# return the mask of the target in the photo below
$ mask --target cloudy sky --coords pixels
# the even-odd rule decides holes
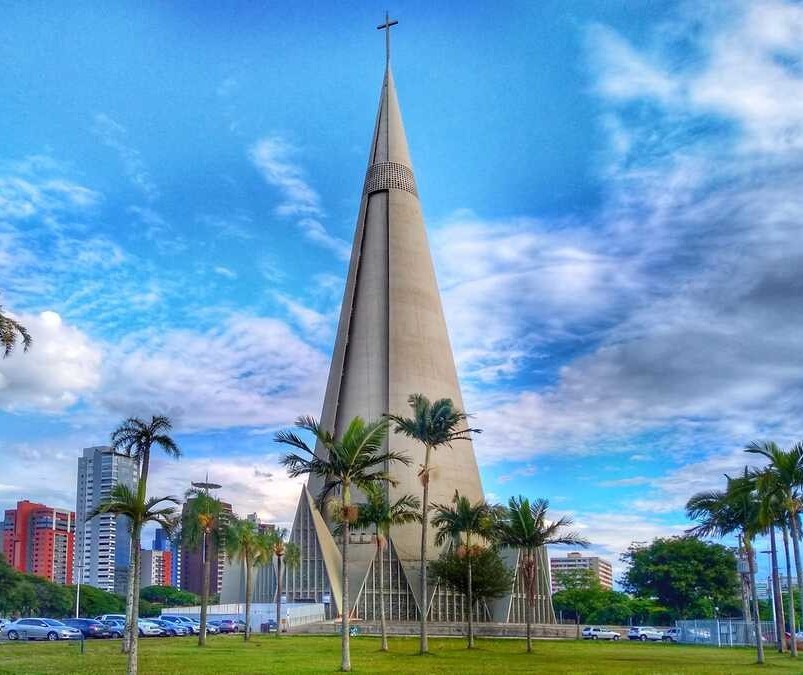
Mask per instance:
[[[742,447],[752,439],[798,440],[803,409],[803,276],[803,5],[779,0],[709,3],[559,0],[534,3],[405,3],[394,10],[394,72],[467,408],[484,431],[476,444],[486,494],[498,501],[519,493],[550,498],[556,512],[570,513],[598,552],[615,561],[628,544],[688,528],[682,507],[692,492],[722,484],[723,474],[745,465]],[[154,460],[153,491],[178,494],[208,471],[238,510],[289,523],[300,487],[283,476],[272,435],[302,413],[319,414],[382,75],[384,6],[373,3],[171,3],[145,7],[107,3],[30,3],[3,3],[0,50],[0,303],[34,335],[34,349],[0,361],[0,509],[23,497],[73,507],[77,459],[82,447],[105,443],[113,426],[127,416],[166,413],[176,421],[182,461]]]

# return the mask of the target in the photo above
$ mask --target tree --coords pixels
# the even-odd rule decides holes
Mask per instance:
[[[283,572],[282,567],[283,563],[286,570],[294,569],[298,567],[300,563],[300,551],[297,545],[292,542],[287,541],[288,533],[286,529],[282,528],[268,533],[269,544],[272,555],[276,557],[276,572],[277,578],[276,601],[276,617],[277,625],[276,636],[280,637],[282,628],[281,621],[282,575]]]
[[[469,607],[468,616],[468,648],[474,648],[474,629],[473,625],[474,597],[472,590],[472,559],[484,550],[482,546],[471,543],[474,537],[484,540],[491,540],[494,535],[494,508],[483,500],[472,504],[467,497],[461,495],[456,491],[451,505],[434,505],[435,512],[431,523],[437,530],[435,541],[436,545],[441,546],[449,540],[457,556],[466,559],[466,595]]]
[[[420,507],[420,500],[412,495],[404,495],[391,504],[384,488],[379,485],[375,485],[365,489],[366,503],[360,504],[357,520],[355,525],[359,527],[373,527],[374,529],[380,575],[380,601],[381,651],[388,651],[385,609],[384,570],[383,552],[385,548],[391,526],[399,526],[410,523],[421,521]]]
[[[82,584],[80,591],[80,599],[78,611],[80,616],[95,616],[103,614],[124,612],[126,608],[125,597],[99,589],[87,584]],[[75,586],[69,586],[70,594],[73,599],[76,594]],[[71,613],[74,612],[74,604],[71,609]]]
[[[731,478],[726,475],[727,486],[725,491],[708,491],[695,494],[687,503],[686,508],[687,516],[692,519],[699,520],[700,524],[689,532],[703,536],[726,536],[739,531],[748,564],[753,605],[753,620],[757,654],[757,663],[764,664],[764,653],[758,613],[758,600],[755,575],[755,555],[752,543],[755,536],[761,529],[760,506],[756,493],[756,482],[749,474],[749,469],[745,467],[743,475],[738,478]]]
[[[624,589],[640,597],[652,597],[671,611],[673,619],[691,618],[696,599],[709,596],[717,607],[737,594],[738,581],[736,560],[732,552],[723,545],[704,541],[694,536],[655,539],[650,545],[632,545],[621,558],[628,566],[622,581]]]
[[[298,451],[284,455],[281,460],[291,478],[312,474],[324,480],[321,492],[317,497],[319,506],[323,507],[333,494],[339,494],[339,499],[332,502],[331,516],[342,525],[341,551],[342,557],[342,598],[341,603],[342,621],[341,670],[346,672],[351,670],[349,632],[349,567],[348,550],[350,525],[357,519],[358,509],[352,502],[352,488],[364,491],[374,484],[396,484],[387,469],[393,461],[409,464],[409,459],[402,454],[386,451],[384,447],[388,421],[382,420],[366,423],[359,417],[355,417],[349,424],[339,439],[323,428],[311,417],[300,417],[296,422],[296,427],[313,435],[322,448],[321,457],[293,431],[281,431],[275,435],[276,442],[289,446]]]
[[[137,489],[140,501],[144,502],[147,491],[147,483],[151,450],[153,446],[161,447],[168,456],[175,458],[180,457],[181,451],[168,432],[172,430],[172,423],[167,416],[153,416],[150,423],[139,418],[133,417],[127,419],[111,433],[111,445],[114,451],[135,458],[138,464],[138,474]],[[122,642],[122,650],[127,651],[134,632],[135,623],[128,611],[133,608],[139,595],[140,571],[139,567],[140,533],[134,532],[131,544],[132,550],[132,563],[129,567],[126,624],[126,634]]]
[[[149,602],[165,606],[175,607],[186,606],[195,606],[199,604],[199,598],[196,594],[169,586],[148,586],[140,589],[140,598]]]
[[[608,598],[596,574],[591,569],[576,569],[578,570],[562,571],[557,573],[555,579],[561,590],[557,591],[552,597],[553,605],[556,611],[562,611],[574,618],[577,624],[585,620],[589,621],[592,614],[604,607]]]
[[[182,515],[181,529],[183,542],[189,548],[195,550],[202,549],[203,570],[200,623],[198,646],[206,646],[206,637],[207,608],[209,603],[209,595],[211,568],[209,546],[213,541],[218,548],[225,545],[224,533],[228,517],[220,500],[211,495],[206,491],[193,488],[186,493],[187,500]]]
[[[22,339],[23,351],[27,352],[32,344],[32,338],[25,327],[20,323],[3,312],[3,308],[0,305],[0,345],[3,351],[3,358],[8,357],[16,346],[18,339]]]
[[[421,466],[418,475],[423,487],[420,557],[420,596],[421,600],[420,617],[420,654],[428,653],[427,617],[429,608],[427,586],[427,539],[429,524],[428,516],[429,506],[429,489],[431,466],[431,455],[433,451],[444,446],[451,448],[455,441],[471,439],[471,433],[481,433],[480,429],[467,428],[468,415],[456,407],[451,399],[445,398],[431,402],[424,394],[416,393],[407,398],[413,414],[411,418],[389,413],[388,419],[395,423],[394,431],[421,443],[425,448],[424,462]]]
[[[273,556],[272,542],[265,533],[260,533],[253,522],[232,517],[225,530],[225,544],[227,554],[230,560],[236,560],[242,563],[245,569],[246,580],[245,587],[245,622],[244,641],[248,641],[251,633],[251,607],[253,592],[253,576],[255,567],[266,565]]]
[[[130,520],[132,551],[132,568],[136,570],[138,575],[140,556],[139,542],[143,526],[149,522],[153,522],[164,528],[166,532],[171,532],[175,526],[175,507],[159,505],[166,502],[178,505],[179,501],[172,497],[151,498],[146,500],[139,489],[135,491],[125,484],[117,484],[112,490],[109,498],[90,513],[90,518],[103,514],[112,514],[126,517]],[[130,587],[129,590],[126,614],[130,622],[127,626],[130,636],[127,671],[127,675],[135,675],[137,671],[137,653],[138,633],[136,629],[138,618],[138,602],[134,601],[137,596],[132,596]],[[129,573],[129,584],[134,583]]]
[[[443,552],[438,560],[432,561],[429,571],[433,582],[439,582],[468,597],[468,565],[470,560],[472,568],[472,592],[475,603],[479,604],[503,596],[509,592],[513,581],[512,574],[501,558],[497,549],[493,546],[486,548],[479,547],[471,557],[458,554],[457,549],[451,548]]]
[[[776,498],[785,514],[785,521],[788,525],[792,540],[798,585],[798,597],[802,614],[803,612],[803,561],[801,557],[800,542],[799,514],[803,505],[803,442],[798,443],[785,452],[773,441],[753,441],[745,448],[746,452],[760,455],[769,460],[769,465],[760,476],[754,475],[757,479],[757,485],[765,495]],[[789,611],[792,633],[794,636],[794,614],[793,593],[790,587],[790,604]],[[793,657],[797,655],[795,640],[791,640]]]
[[[520,496],[510,498],[508,507],[497,523],[497,540],[502,547],[519,549],[522,558],[519,564],[525,587],[527,598],[526,625],[527,641],[527,653],[532,652],[532,610],[535,602],[536,586],[538,575],[538,550],[548,544],[563,544],[584,547],[588,546],[588,541],[577,533],[565,530],[573,525],[573,520],[566,515],[551,522],[548,518],[549,501],[540,497],[531,503],[527,498]]]

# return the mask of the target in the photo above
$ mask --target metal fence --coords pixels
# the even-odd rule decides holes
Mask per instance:
[[[755,646],[756,642],[753,622],[748,622],[740,620],[719,619],[717,620],[684,620],[676,622],[676,627],[680,629],[679,642],[690,644],[704,644],[720,647],[743,646]],[[773,622],[760,622],[760,631],[765,643],[774,643],[776,639],[775,627]]]

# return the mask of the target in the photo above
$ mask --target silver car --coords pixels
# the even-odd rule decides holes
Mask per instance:
[[[52,641],[63,639],[80,639],[82,635],[79,629],[68,626],[57,620],[42,618],[24,618],[11,623],[4,627],[4,632],[9,640],[30,639],[44,639]]]

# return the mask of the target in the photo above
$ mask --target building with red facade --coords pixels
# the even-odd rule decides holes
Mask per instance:
[[[72,584],[72,578],[74,547],[75,513],[69,510],[50,507],[43,504],[23,500],[17,503],[16,509],[6,510],[3,522],[3,553],[9,564],[19,571],[34,574],[60,584]]]
[[[141,549],[140,570],[140,586],[143,588],[149,586],[171,586],[172,570],[172,552],[170,551]]]

